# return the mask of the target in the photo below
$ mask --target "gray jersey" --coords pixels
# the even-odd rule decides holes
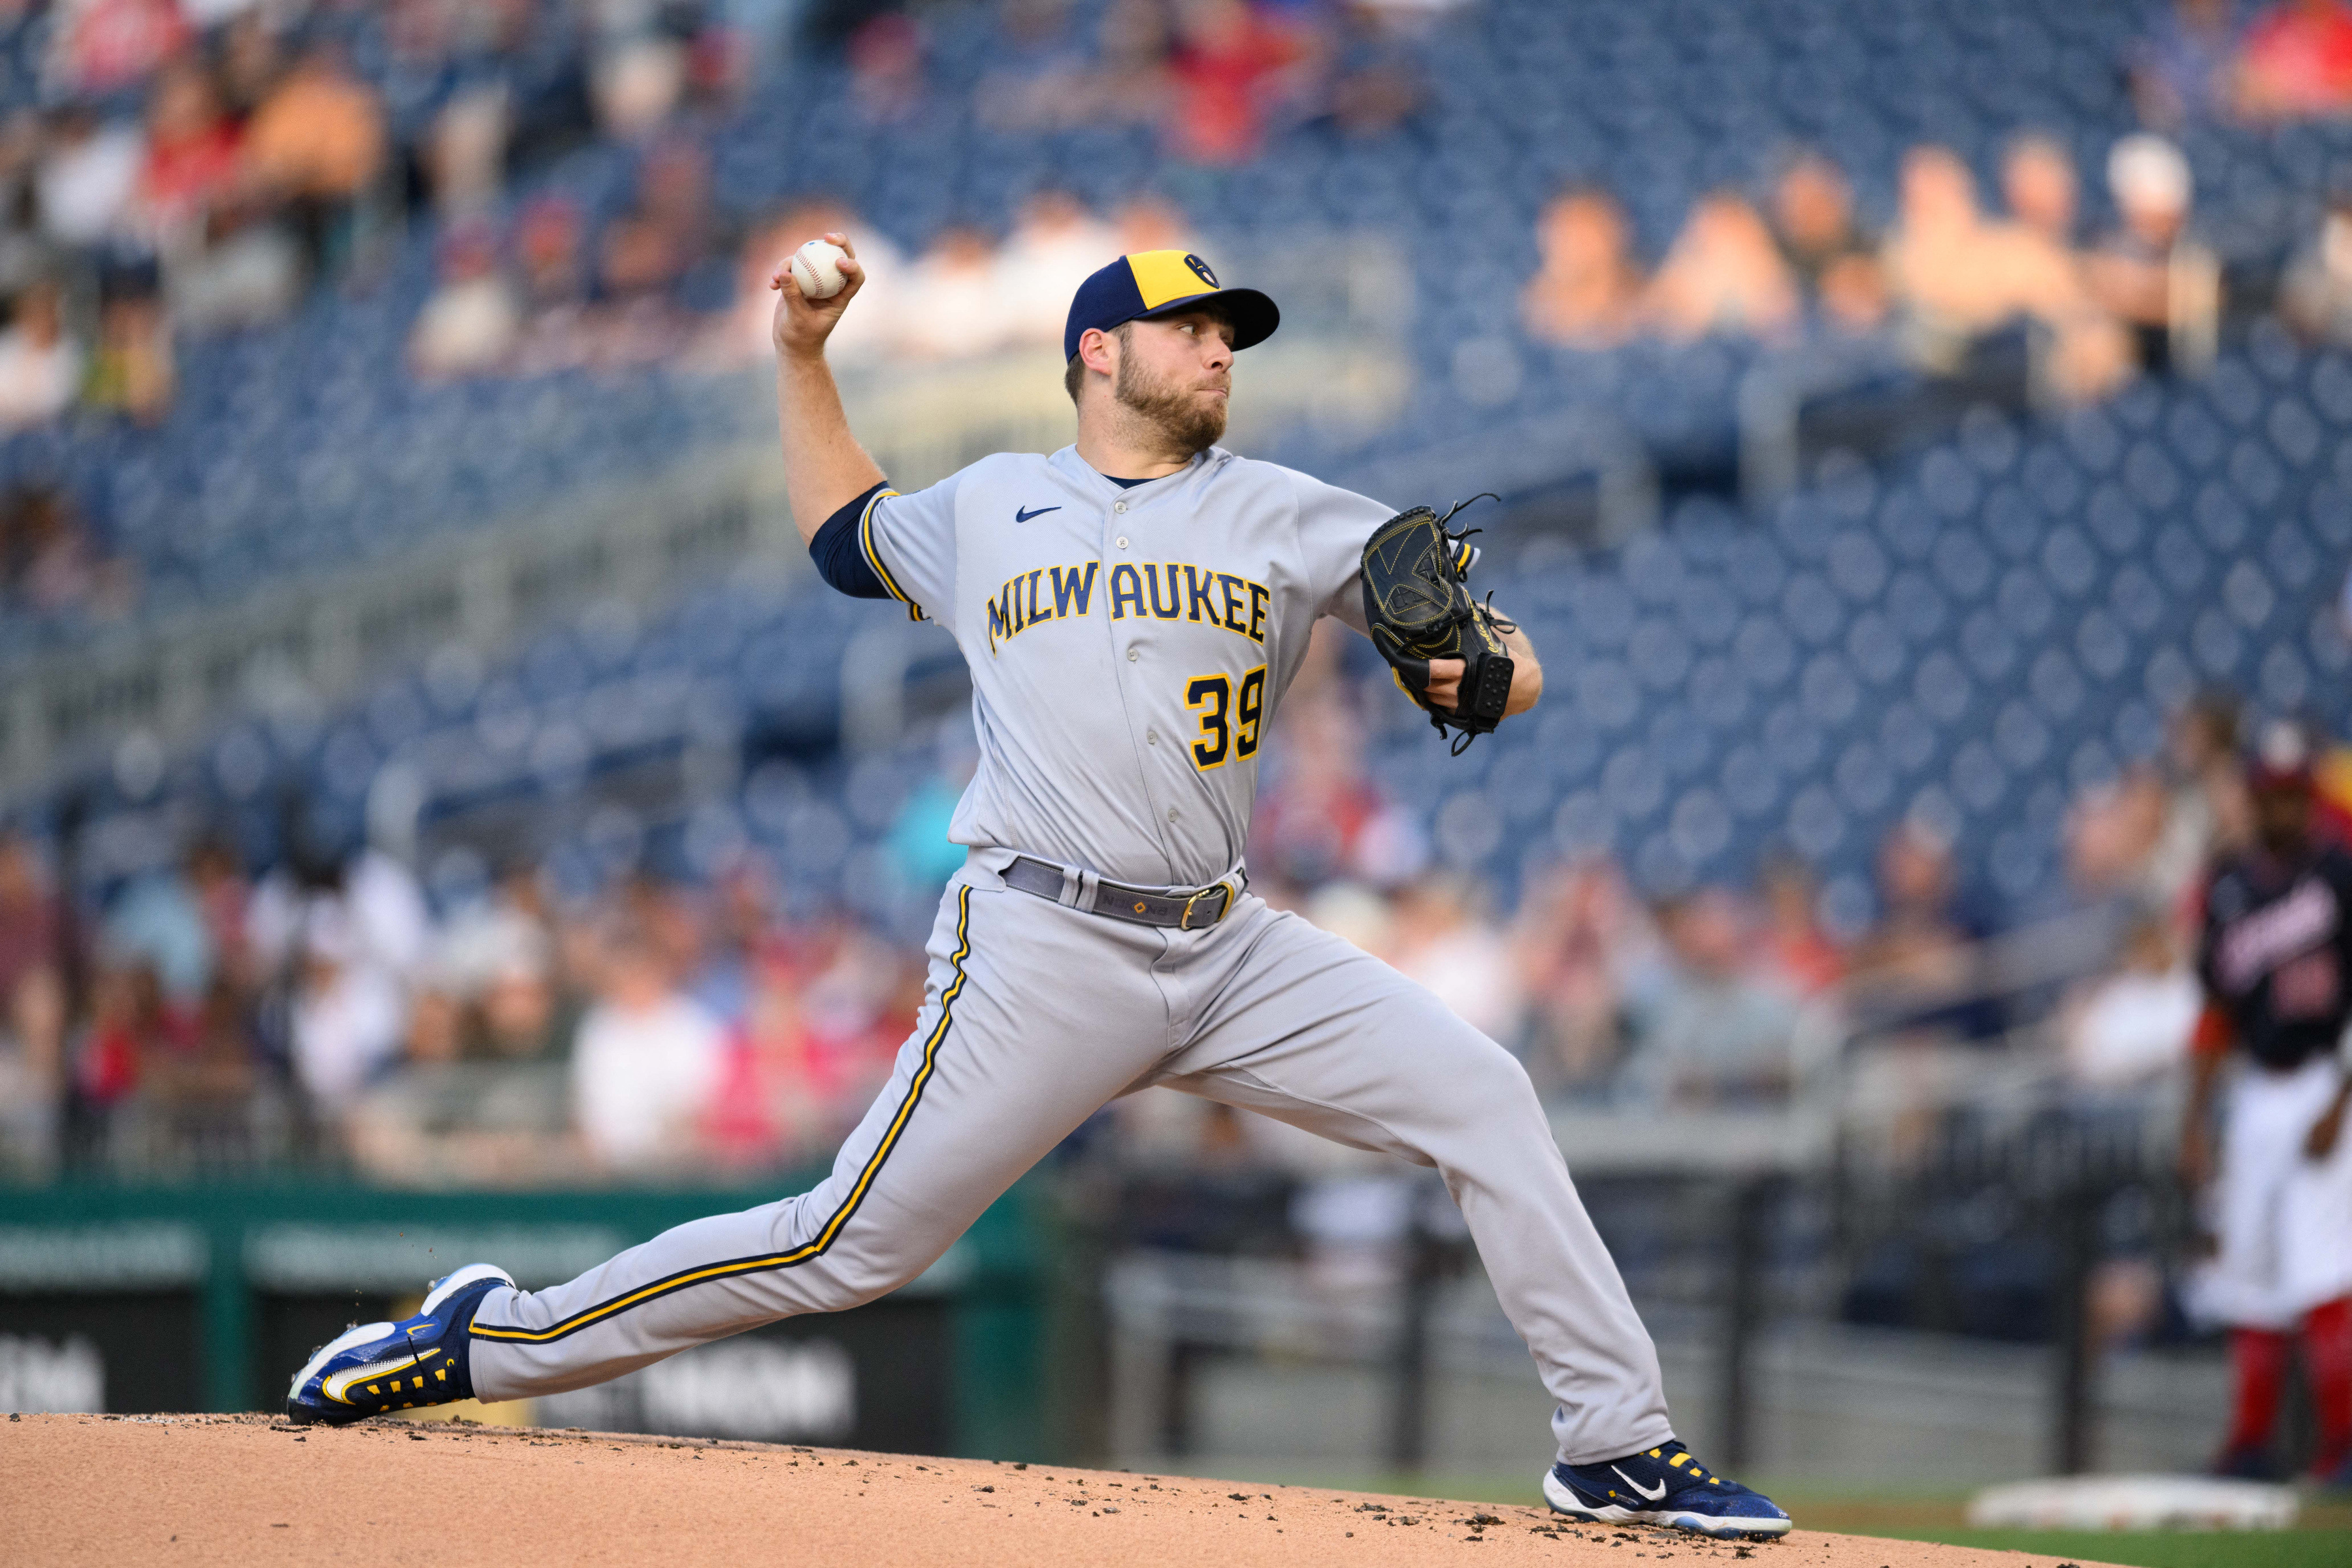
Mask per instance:
[[[1262,742],[1322,615],[1365,629],[1357,578],[1362,543],[1393,510],[1293,470],[1211,447],[1176,473],[1124,489],[1095,470],[1071,447],[1051,455],[993,455],[916,494],[880,493],[862,518],[860,545],[887,588],[955,636],[971,672],[981,763],[954,816],[950,837],[964,846],[1020,849],[1134,884],[1190,887],[1213,882],[1239,864],[1251,817]]]
[[[1357,577],[1361,545],[1390,510],[1290,470],[1210,448],[1176,474],[1124,490],[1066,450],[992,457],[917,495],[879,494],[860,518],[859,548],[889,591],[954,633],[971,669],[982,763],[957,812],[951,837],[978,849],[950,880],[932,936],[926,1000],[892,1076],[819,1186],[779,1202],[679,1226],[552,1290],[490,1290],[469,1331],[472,1388],[486,1400],[533,1396],[596,1384],[686,1348],[796,1313],[850,1308],[914,1279],[1018,1175],[1114,1097],[1160,1083],[1440,1169],[1557,1404],[1552,1433],[1559,1458],[1579,1465],[1657,1447],[1671,1437],[1656,1357],[1604,1246],[1584,1212],[1524,1069],[1426,990],[1345,941],[1244,892],[1214,921],[1177,930],[1125,922],[1008,883],[1015,851],[1131,883],[1194,888],[1220,879],[1241,858],[1262,741],[1323,614],[1363,628]]]

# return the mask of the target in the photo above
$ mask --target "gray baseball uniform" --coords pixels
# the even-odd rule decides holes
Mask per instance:
[[[795,1313],[848,1309],[920,1274],[1019,1175],[1109,1099],[1163,1084],[1440,1170],[1557,1406],[1558,1457],[1587,1464],[1663,1444],[1671,1435],[1654,1349],[1579,1198],[1524,1071],[1510,1056],[1386,964],[1247,893],[1241,864],[1262,741],[1321,615],[1363,628],[1356,578],[1361,544],[1391,510],[1288,469],[1210,448],[1175,474],[1123,489],[1076,454],[993,456],[916,495],[879,492],[861,517],[859,547],[891,594],[954,633],[971,669],[981,762],[950,829],[972,852],[948,889],[930,942],[926,1004],[888,1082],[819,1186],[782,1202],[675,1228],[559,1288],[491,1292],[474,1319],[470,1354],[476,1393],[494,1401],[602,1382],[684,1349]],[[1203,917],[1180,929],[1133,923],[1096,910],[1104,880],[1198,900]]]

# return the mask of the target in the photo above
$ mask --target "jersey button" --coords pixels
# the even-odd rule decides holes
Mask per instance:
[[[1177,808],[1170,807],[1167,813],[1167,818],[1171,823],[1174,823],[1178,817]]]
[[[1158,738],[1155,731],[1147,732],[1147,742],[1153,745],[1157,744]]]
[[[1138,650],[1131,648],[1127,653],[1128,661],[1134,662],[1139,659],[1139,654]]]
[[[1123,499],[1115,502],[1114,509],[1115,513],[1124,514],[1128,510],[1128,504]]]
[[[1122,550],[1129,549],[1129,539],[1125,536],[1119,536],[1116,542],[1117,547]]]

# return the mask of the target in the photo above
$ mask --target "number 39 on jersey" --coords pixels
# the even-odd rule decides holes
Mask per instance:
[[[1199,716],[1200,732],[1190,747],[1196,766],[1203,772],[1222,765],[1233,756],[1250,758],[1259,747],[1266,668],[1258,665],[1241,676],[1237,695],[1232,676],[1224,673],[1197,677],[1187,683],[1185,703]]]

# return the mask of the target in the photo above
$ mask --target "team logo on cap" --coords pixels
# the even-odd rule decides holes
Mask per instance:
[[[1207,263],[1196,255],[1187,253],[1183,258],[1184,265],[1213,290],[1220,287],[1215,277]]]

